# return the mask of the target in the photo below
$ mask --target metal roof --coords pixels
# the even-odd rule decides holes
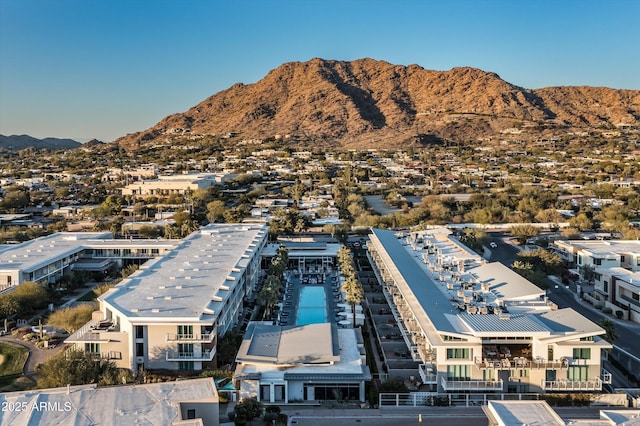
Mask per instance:
[[[473,331],[478,333],[487,332],[501,332],[518,333],[520,332],[529,334],[532,332],[544,332],[548,333],[549,329],[530,317],[532,316],[519,314],[503,315],[486,314],[482,315],[473,315],[466,313],[460,313],[457,317],[468,326]]]

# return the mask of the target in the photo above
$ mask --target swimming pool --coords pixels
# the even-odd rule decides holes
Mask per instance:
[[[300,294],[296,320],[296,325],[301,325],[321,323],[327,322],[326,313],[326,292],[324,286],[306,286],[301,289]]]

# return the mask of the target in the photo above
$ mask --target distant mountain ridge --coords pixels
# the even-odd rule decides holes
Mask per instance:
[[[497,74],[468,67],[454,68],[448,71],[431,71],[416,65],[403,66],[372,59],[345,61],[313,59],[307,62],[286,63],[271,71],[257,83],[247,85],[239,83],[209,97],[184,113],[170,115],[148,130],[128,135],[117,140],[121,145],[132,146],[170,141],[170,136],[178,134],[213,134],[236,133],[247,138],[264,138],[276,135],[289,135],[294,139],[331,141],[344,147],[369,147],[373,145],[422,143],[432,137],[467,140],[494,135],[513,127],[540,124],[569,127],[614,128],[618,126],[640,127],[640,91],[590,87],[552,87],[533,90],[520,87],[502,80]]]
[[[0,135],[0,148],[11,150],[20,150],[28,148],[47,149],[57,150],[58,149],[73,149],[82,145],[81,143],[71,139],[47,138],[39,139],[26,135],[12,135],[10,136]]]

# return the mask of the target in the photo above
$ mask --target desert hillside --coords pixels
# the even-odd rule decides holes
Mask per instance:
[[[595,128],[614,128],[621,125],[640,126],[640,91],[590,87],[555,87],[533,90],[522,88],[501,79],[497,74],[467,67],[455,68],[448,71],[431,71],[416,65],[403,66],[372,59],[341,61],[314,59],[307,62],[286,63],[273,70],[255,84],[236,84],[209,97],[187,111],[166,117],[150,129],[120,138],[117,142],[129,146],[167,141],[169,136],[180,134],[200,135],[234,133],[246,138],[263,138],[279,135],[302,141],[323,141],[347,147],[360,147],[423,143],[434,138],[469,140],[495,135],[504,130],[524,126]]]

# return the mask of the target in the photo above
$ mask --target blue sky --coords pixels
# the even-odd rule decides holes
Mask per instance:
[[[587,85],[640,90],[640,0],[476,0],[384,0],[252,0],[76,0],[0,0],[0,133],[74,138],[83,141],[94,138],[109,142],[124,134],[146,129],[170,114],[184,111],[209,96],[238,82],[255,83],[282,63],[315,58],[350,60],[369,57],[401,65],[417,64],[427,69],[446,70],[456,66],[471,66],[498,73],[505,80],[526,88],[566,85]]]

